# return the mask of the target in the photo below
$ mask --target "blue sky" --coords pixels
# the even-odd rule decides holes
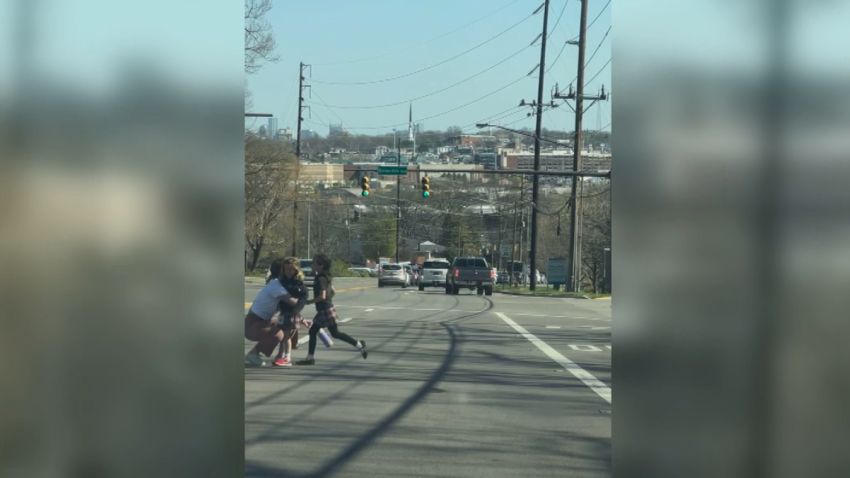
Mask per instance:
[[[414,119],[429,130],[458,126],[476,132],[475,123],[502,112],[490,122],[516,128],[533,127],[535,119],[524,116],[528,109],[515,108],[521,99],[534,100],[537,94],[536,70],[532,76],[524,76],[540,62],[539,42],[527,48],[542,30],[543,13],[531,16],[542,0],[431,0],[424,2],[377,0],[315,0],[311,1],[277,0],[268,18],[274,29],[280,62],[265,65],[259,72],[248,76],[246,83],[253,95],[251,111],[272,113],[279,118],[279,127],[294,127],[296,122],[298,65],[300,61],[313,66],[306,75],[313,92],[304,96],[312,110],[306,111],[304,128],[327,134],[327,123],[342,123],[351,133],[372,134],[391,132],[393,128],[406,129],[409,99],[429,95],[412,101]],[[563,44],[578,35],[580,4],[578,0],[550,0],[544,102],[557,81],[563,90],[576,76],[577,47]],[[611,3],[607,0],[588,0],[588,23],[601,14],[587,30],[587,59],[599,48],[586,67],[586,94],[595,93],[603,83],[609,88],[611,83],[611,33]],[[544,114],[543,126],[550,129],[573,130],[574,114],[564,105]],[[593,106],[585,115],[585,127],[610,129],[610,101]],[[330,84],[377,81],[400,76],[404,77],[372,84]],[[247,127],[258,127],[264,120],[247,120]],[[500,36],[465,54],[461,54],[502,32]],[[436,92],[475,75],[477,76],[437,94]],[[347,108],[393,104],[397,105],[378,108]],[[466,107],[459,107],[485,96]]]

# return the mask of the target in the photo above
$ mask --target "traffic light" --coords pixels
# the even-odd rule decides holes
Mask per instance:
[[[428,176],[424,176],[421,180],[422,186],[422,194],[424,198],[426,198],[430,197],[431,193],[430,184],[430,179]]]
[[[361,180],[361,186],[362,190],[361,194],[364,198],[365,197],[369,196],[370,192],[370,178],[367,176],[363,176]]]

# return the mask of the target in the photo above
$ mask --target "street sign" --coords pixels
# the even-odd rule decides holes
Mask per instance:
[[[379,175],[404,175],[408,174],[408,170],[407,166],[378,166],[378,171],[377,171]]]
[[[550,284],[565,284],[567,280],[567,259],[558,257],[556,258],[549,258],[547,264],[547,282]]]

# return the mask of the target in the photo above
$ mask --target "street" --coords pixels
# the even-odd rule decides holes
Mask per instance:
[[[245,476],[472,477],[566,476],[601,477],[611,474],[611,302],[606,300],[533,298],[498,294],[486,298],[464,289],[458,296],[446,295],[442,289],[377,288],[375,278],[335,279],[340,330],[367,343],[369,355],[366,361],[350,345],[338,340],[328,349],[318,342],[315,366],[245,368]],[[302,344],[292,354],[297,361],[307,354],[307,332],[301,329]],[[262,285],[258,282],[246,283],[246,307]],[[304,314],[312,319],[312,306]],[[245,352],[253,345],[245,341]]]

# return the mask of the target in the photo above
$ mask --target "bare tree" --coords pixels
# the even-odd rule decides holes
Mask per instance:
[[[245,266],[247,271],[254,270],[263,250],[270,242],[280,238],[279,231],[285,227],[282,215],[285,208],[291,204],[296,190],[294,186],[298,170],[295,156],[284,143],[266,140],[250,134],[245,137],[245,221],[246,255]]]
[[[275,62],[280,59],[275,53],[276,43],[273,34],[271,25],[265,17],[272,7],[271,0],[245,0],[245,28],[245,71],[250,74],[260,70],[263,61]]]

